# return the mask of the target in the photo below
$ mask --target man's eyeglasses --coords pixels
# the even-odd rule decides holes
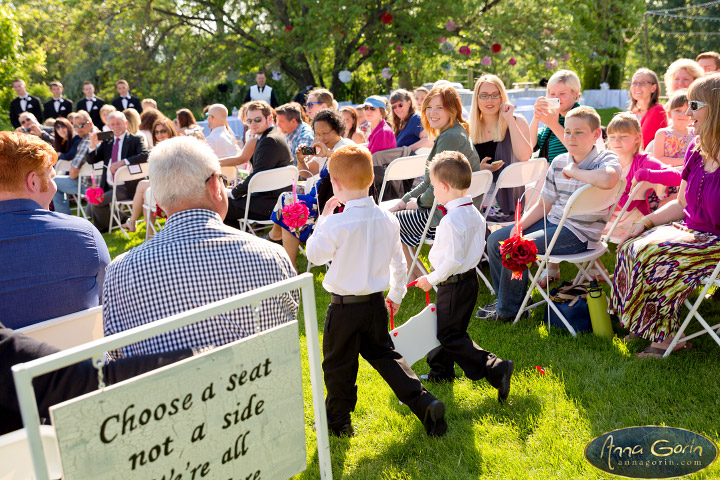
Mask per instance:
[[[227,187],[229,184],[229,179],[224,175],[220,173],[216,172],[215,172],[209,176],[205,181],[206,184],[210,179],[211,179],[216,176],[220,180],[223,185],[223,186]]]
[[[248,123],[250,124],[255,123],[259,123],[263,121],[263,117],[258,117],[254,118],[247,118]]]
[[[484,101],[489,99],[496,100],[500,98],[502,94],[498,93],[495,93],[491,94],[479,94],[478,97],[479,99]]]
[[[648,85],[653,84],[652,82],[644,81],[636,81],[638,82],[633,82],[631,83],[631,87],[635,88],[636,87],[643,88]]]
[[[161,129],[159,130],[155,130],[154,133],[155,135],[166,134],[169,132],[165,129]]]
[[[691,111],[696,111],[704,107],[708,106],[708,104],[697,100],[690,100],[688,103],[690,112]]]
[[[72,126],[76,129],[79,129],[85,127],[89,122],[85,121],[87,122],[85,122],[81,124],[75,124]]]
[[[401,102],[402,103],[397,103],[392,105],[392,109],[394,110],[398,108],[403,108],[405,104]]]
[[[307,102],[306,105],[307,108],[311,108],[316,105],[321,105],[325,102]]]
[[[376,107],[370,106],[365,106],[362,108],[366,111],[375,111],[376,109]]]

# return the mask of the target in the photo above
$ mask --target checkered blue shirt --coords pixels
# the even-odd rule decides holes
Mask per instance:
[[[297,162],[297,160],[295,152],[298,146],[302,144],[309,146],[314,142],[314,133],[311,127],[306,122],[301,122],[295,130],[290,134],[286,136],[286,140],[290,148],[294,161]]]
[[[203,209],[190,209],[171,215],[164,228],[149,241],[116,258],[107,268],[103,294],[104,335],[116,333],[295,276],[295,271],[282,247],[225,225],[217,213]],[[128,356],[212,345],[218,346],[295,319],[298,311],[299,295],[297,290],[261,301],[257,326],[250,305],[125,347],[118,351],[108,353],[112,357]]]

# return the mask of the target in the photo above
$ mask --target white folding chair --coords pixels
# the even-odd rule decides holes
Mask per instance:
[[[515,319],[514,323],[518,322],[525,312],[547,303],[555,312],[573,336],[577,336],[575,330],[551,300],[546,292],[542,289],[538,289],[544,300],[528,306],[527,305],[542,273],[547,267],[548,262],[558,264],[564,261],[575,264],[578,268],[579,272],[572,284],[576,284],[583,279],[593,280],[586,270],[592,265],[608,250],[607,243],[602,240],[595,244],[589,244],[587,250],[581,253],[562,255],[552,255],[552,250],[567,219],[572,217],[607,211],[609,215],[614,209],[625,188],[625,179],[621,179],[614,188],[607,190],[591,185],[585,185],[574,193],[569,199],[565,207],[561,221],[557,225],[556,231],[547,247],[546,253],[538,259],[538,267]],[[598,269],[607,282],[612,283],[602,267]]]
[[[120,218],[123,208],[126,212],[131,213],[133,198],[122,200],[117,199],[117,186],[129,181],[147,179],[149,164],[146,162],[138,165],[122,166],[115,172],[114,179],[114,183],[112,191],[112,200],[110,206],[110,219],[108,229],[109,233],[115,228],[120,228],[125,237],[129,240],[129,236],[123,227]],[[130,167],[134,167],[140,166],[140,173],[130,173]]]
[[[684,303],[689,311],[678,331],[675,335],[670,345],[663,354],[663,358],[667,357],[673,350],[679,341],[688,341],[701,335],[708,333],[720,347],[720,338],[717,333],[720,332],[720,322],[711,327],[698,311],[700,304],[705,300],[711,285],[720,288],[720,281],[719,277],[720,271],[720,263],[719,261],[709,278],[704,278],[701,283],[705,285],[695,302],[692,305],[687,298]],[[693,318],[696,318],[698,322],[702,325],[703,329],[698,332],[692,334],[681,338],[685,330]]]
[[[470,188],[467,193],[473,199],[479,196],[484,195],[488,192],[493,180],[492,173],[487,170],[473,172]],[[417,264],[424,274],[428,273],[422,262],[418,262],[421,249],[423,244],[433,245],[433,240],[426,237],[429,230],[433,215],[437,207],[437,199],[435,199],[429,213],[429,216],[425,226],[418,246],[413,253],[413,259],[405,281],[409,280],[408,279]],[[491,292],[493,291],[491,284],[481,271],[476,267],[477,272]]]
[[[71,161],[69,160],[58,160],[54,166],[54,171],[55,169],[56,174],[65,174],[65,172],[69,172],[71,167]]]
[[[66,349],[92,341],[103,337],[103,329],[102,306],[98,306],[89,309],[48,320],[24,327],[16,331],[36,340],[47,343],[61,349]]]
[[[157,211],[157,204],[152,191],[152,187],[148,187],[144,192],[143,209],[146,227],[145,238],[146,241],[149,237],[151,229],[154,234],[158,232],[159,226],[156,221],[158,220],[152,221],[153,216]]]
[[[643,199],[647,190],[654,188],[655,184],[650,184],[652,183],[644,181],[636,184],[631,191],[625,204],[622,208],[609,229],[607,234],[604,235],[603,240],[612,243],[619,244],[622,238],[615,236],[614,232],[627,211],[630,204],[634,201]]]
[[[227,177],[229,181],[232,181],[238,178],[238,170],[236,166],[221,166],[221,173]]]
[[[506,166],[500,174],[496,182],[493,192],[489,195],[484,204],[488,206],[485,212],[486,222],[490,211],[490,207],[494,204],[498,193],[500,189],[534,186],[541,182],[547,170],[549,165],[546,159],[542,158],[537,158],[522,162],[514,163]],[[527,198],[524,203],[528,206],[532,205],[533,201],[539,196],[539,192],[535,192]],[[504,226],[514,224],[513,220],[508,222],[487,222],[489,226]]]
[[[82,193],[84,181],[94,175],[97,182],[102,173],[104,167],[102,163],[90,164],[86,163],[80,168],[77,179],[78,185],[77,194],[67,194],[75,199],[77,207],[76,215],[89,220],[82,203],[83,195]]]
[[[248,186],[247,197],[244,217],[240,222],[240,229],[244,231],[249,228],[249,233],[256,234],[250,223],[261,225],[273,225],[272,220],[256,220],[248,219],[250,202],[253,193],[265,192],[279,189],[290,186],[298,179],[298,171],[297,167],[292,165],[268,170],[256,173],[250,180]]]
[[[0,436],[0,480],[24,480],[35,478],[29,444],[25,428]],[[63,473],[55,428],[49,425],[40,425],[40,432],[45,459],[48,470],[49,478],[54,480],[62,478]]]
[[[419,177],[424,176],[426,167],[427,155],[413,155],[411,156],[401,157],[394,160],[386,167],[380,192],[378,197],[380,207],[384,209],[388,209],[397,204],[399,199],[390,200],[383,202],[381,201],[383,197],[387,182],[398,180],[407,180]]]

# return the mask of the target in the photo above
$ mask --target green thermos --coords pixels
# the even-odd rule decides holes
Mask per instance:
[[[587,302],[594,334],[600,336],[608,338],[612,338],[614,334],[608,310],[607,298],[603,290],[599,286],[596,280],[592,280],[588,291]]]

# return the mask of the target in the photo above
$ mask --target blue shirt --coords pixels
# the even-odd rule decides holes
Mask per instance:
[[[288,134],[286,138],[288,144],[293,158],[297,164],[296,151],[297,147],[302,144],[309,146],[314,142],[314,133],[311,127],[306,122],[301,122],[292,133]]]
[[[410,146],[414,144],[420,140],[420,135],[423,130],[423,127],[419,113],[414,113],[410,118],[404,128],[404,129],[399,132],[396,137],[397,143],[397,147]]]
[[[108,249],[99,231],[85,219],[42,209],[36,202],[26,199],[0,200],[0,321],[8,328],[16,329],[93,307],[98,305],[106,267],[110,260]]]

